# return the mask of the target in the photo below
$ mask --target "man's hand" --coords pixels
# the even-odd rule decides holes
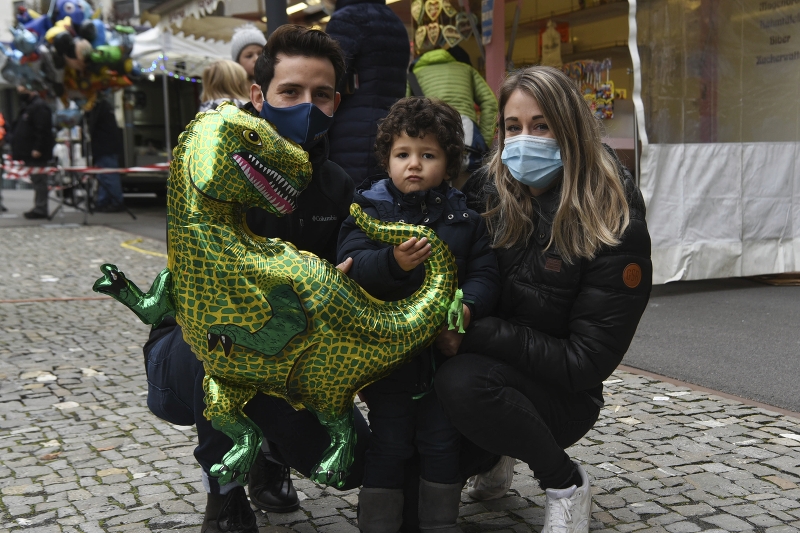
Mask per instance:
[[[439,335],[435,341],[436,347],[440,350],[442,354],[448,357],[456,356],[464,335],[457,332],[457,330],[452,330],[444,329]]]
[[[350,256],[346,260],[336,266],[336,268],[342,272],[342,273],[347,274],[351,268],[353,264],[353,260]]]
[[[32,150],[31,154],[32,158],[37,159],[41,158],[42,154],[40,151],[36,150]]]
[[[414,236],[400,245],[394,247],[394,256],[398,264],[403,270],[407,272],[412,270],[425,261],[431,254],[431,247],[426,238],[418,239]]]

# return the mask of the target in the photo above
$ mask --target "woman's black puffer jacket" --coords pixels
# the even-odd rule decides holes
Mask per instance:
[[[551,235],[551,223],[557,209],[561,190],[559,186],[538,197],[540,213],[535,232],[525,245],[497,250],[503,288],[496,316],[473,322],[460,346],[459,353],[479,353],[505,362],[533,379],[571,391],[586,391],[602,406],[602,384],[620,363],[631,342],[650,295],[652,280],[651,245],[646,223],[644,202],[628,171],[619,164],[620,176],[624,183],[630,211],[630,224],[617,246],[601,250],[593,260],[574,260],[570,265],[552,248],[545,250]]]

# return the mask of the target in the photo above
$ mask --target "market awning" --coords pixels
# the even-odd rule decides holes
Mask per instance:
[[[157,26],[140,34],[135,37],[131,57],[139,62],[143,68],[149,68],[155,64],[154,75],[162,72],[160,68],[162,60],[167,70],[177,72],[182,75],[196,77],[201,75],[204,68],[215,61],[222,59],[230,59],[230,44],[224,41],[187,36],[182,32],[175,35],[161,27]]]

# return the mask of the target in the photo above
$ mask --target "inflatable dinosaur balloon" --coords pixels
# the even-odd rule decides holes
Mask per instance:
[[[444,322],[456,285],[454,258],[447,247],[429,228],[373,220],[353,204],[351,213],[370,239],[398,245],[412,236],[427,237],[432,247],[424,283],[414,295],[397,303],[376,300],[329,263],[282,240],[257,237],[245,226],[245,210],[255,205],[279,216],[290,212],[312,173],[305,151],[279,136],[268,122],[226,103],[214,110],[199,114],[180,136],[170,171],[168,201],[168,266],[145,294],[112,265],[103,265],[104,276],[96,281],[93,290],[111,295],[133,310],[145,323],[156,324],[172,313],[183,329],[183,335],[205,367],[205,417],[234,441],[233,448],[211,471],[224,484],[235,478],[243,482],[260,446],[261,431],[241,410],[257,391],[282,397],[297,407],[310,409],[331,435],[331,441],[311,479],[319,483],[342,486],[352,462],[355,439],[352,416],[353,399],[357,391],[391,372],[433,341]]]

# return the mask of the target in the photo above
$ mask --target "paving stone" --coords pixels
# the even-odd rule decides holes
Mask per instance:
[[[727,531],[744,531],[753,529],[753,526],[742,520],[734,516],[726,514],[715,515],[701,518],[700,520],[717,526]]]
[[[671,533],[694,533],[702,530],[698,525],[691,522],[685,521],[677,522],[665,526],[666,530]]]

